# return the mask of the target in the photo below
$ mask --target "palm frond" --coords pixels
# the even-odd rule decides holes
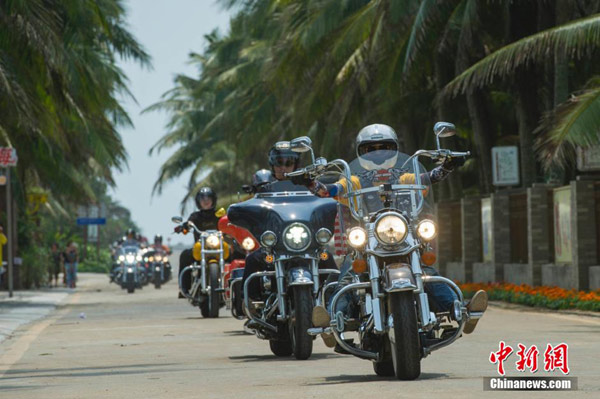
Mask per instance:
[[[444,93],[454,96],[472,88],[485,86],[491,84],[496,78],[505,77],[513,73],[518,66],[525,66],[534,62],[542,60],[557,53],[561,53],[568,57],[580,58],[589,53],[600,46],[600,13],[586,18],[581,19],[531,35],[508,45],[487,56],[466,70],[454,79],[446,86]]]

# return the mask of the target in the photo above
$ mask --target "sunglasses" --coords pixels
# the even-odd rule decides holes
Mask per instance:
[[[393,143],[372,143],[359,147],[359,155],[363,155],[370,152],[379,151],[396,151],[397,149],[396,145]]]
[[[295,161],[291,159],[287,158],[276,158],[275,161],[275,166],[279,166],[290,167],[295,165]]]

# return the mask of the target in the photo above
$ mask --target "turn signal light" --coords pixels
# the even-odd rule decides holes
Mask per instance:
[[[365,260],[363,259],[355,259],[352,264],[353,271],[359,274],[362,273],[364,273],[367,269],[367,264]]]
[[[274,262],[274,256],[270,254],[267,254],[265,257],[265,262],[270,264]]]
[[[435,253],[431,252],[424,252],[421,256],[421,261],[424,265],[429,266],[431,266],[437,261]]]
[[[329,256],[327,252],[321,252],[319,256],[320,260],[325,261],[329,259]]]

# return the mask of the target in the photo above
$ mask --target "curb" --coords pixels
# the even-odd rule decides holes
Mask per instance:
[[[489,301],[489,305],[493,307],[502,309],[520,311],[526,311],[538,313],[547,313],[567,315],[571,315],[587,317],[593,318],[600,319],[600,312],[596,312],[573,309],[560,309],[556,310],[552,309],[537,307],[533,307],[517,304],[499,301]]]

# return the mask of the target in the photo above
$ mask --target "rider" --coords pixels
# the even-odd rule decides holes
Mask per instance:
[[[194,212],[189,216],[188,221],[193,223],[200,231],[211,230],[217,230],[218,221],[222,215],[220,215],[220,211],[215,211],[217,200],[217,196],[211,187],[202,187],[195,196],[195,201],[198,211]],[[194,261],[192,249],[187,249],[181,252],[179,263],[179,274],[186,267],[192,264]],[[191,283],[189,273],[184,276],[183,283],[186,287]],[[193,230],[195,242],[200,238],[199,233]],[[180,292],[178,298],[185,298]]]
[[[260,169],[253,174],[252,181],[252,186],[251,188],[253,193],[264,191],[265,187],[270,183],[274,182],[275,180],[273,172],[267,169]]]
[[[162,235],[158,234],[155,234],[153,242],[152,249],[162,251],[168,254],[171,252],[168,246],[164,245],[163,243],[163,239]]]
[[[397,163],[399,143],[395,132],[390,126],[379,124],[374,124],[365,127],[360,131],[356,139],[356,151],[361,167],[367,170],[386,170],[394,167]],[[348,206],[348,200],[341,196],[348,192],[346,179],[342,179],[336,183],[327,185],[316,181],[311,181],[307,174],[292,179],[295,183],[307,185],[316,195],[327,197],[331,196]],[[425,285],[433,309],[439,311],[452,311],[456,297],[454,293],[445,283],[433,283]],[[456,168],[461,166],[464,162],[464,158],[446,158],[442,164],[428,172],[428,177],[432,184],[444,179]],[[467,306],[468,310],[482,312],[487,308],[487,293],[481,290],[476,293]],[[324,307],[316,307],[313,311],[313,323],[318,327],[329,327],[329,314]],[[411,173],[404,173],[399,178],[400,184],[415,184],[415,175]],[[463,332],[468,335],[475,329],[477,320],[471,319],[465,326]],[[360,179],[356,176],[351,176],[353,190],[358,190],[361,186]],[[435,268],[428,266],[422,266],[424,273],[430,275],[439,275]]]
[[[138,239],[137,238],[138,234],[137,236],[135,229],[129,228],[126,233],[126,237],[122,244],[123,247],[128,246],[135,246],[139,247],[140,243]]]
[[[299,154],[288,149],[279,149],[272,147],[269,152],[268,156],[268,160],[275,182],[280,181],[289,180],[285,174],[298,169],[300,159]],[[265,254],[263,247],[251,253],[246,257],[246,261],[242,283],[243,285],[247,278],[252,274],[259,271],[263,271],[267,269],[267,264],[264,260]],[[265,191],[271,191],[267,188],[269,179],[268,170],[259,170],[253,177],[253,184],[256,188],[258,192]],[[258,298],[260,295],[260,283],[258,279],[253,279],[249,284],[248,291],[250,298]],[[338,269],[331,255],[327,260],[319,262],[319,268]]]

